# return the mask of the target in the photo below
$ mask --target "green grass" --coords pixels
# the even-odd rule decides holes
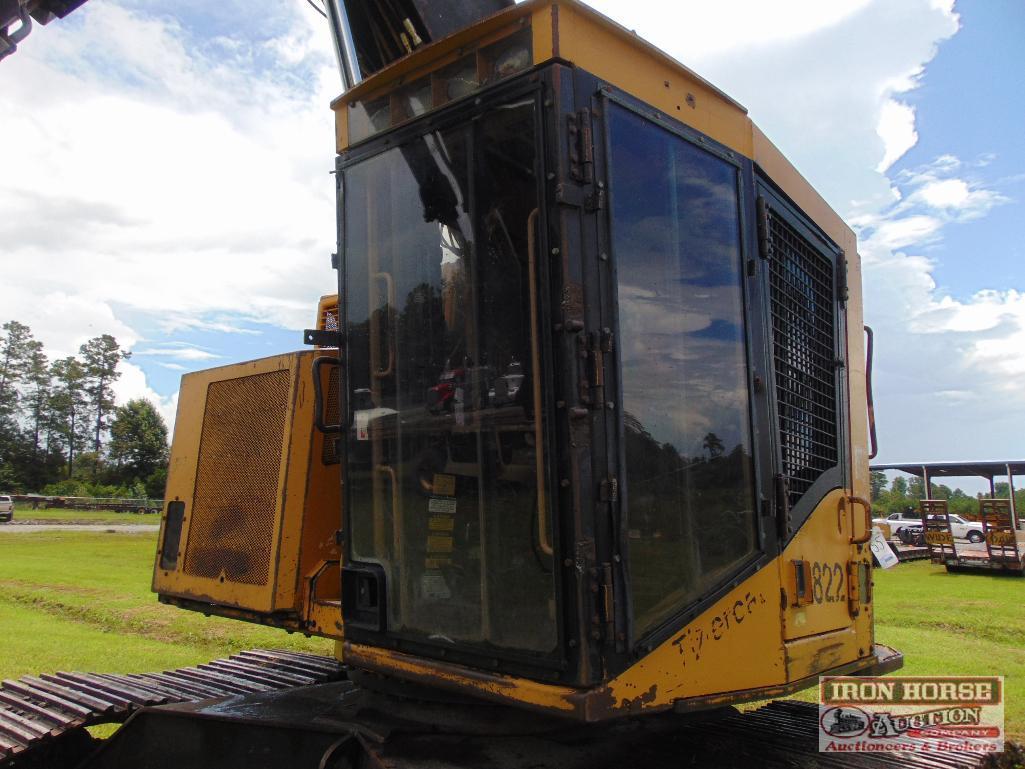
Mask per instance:
[[[896,675],[1001,675],[1005,677],[1005,721],[1008,738],[1018,742],[1025,741],[1025,610],[1025,578],[970,573],[948,574],[944,567],[923,561],[901,564],[889,570],[875,569],[874,586],[876,641],[901,651],[904,655],[904,666]],[[813,689],[793,695],[797,699],[816,702],[817,692]]]
[[[231,620],[210,618],[157,603],[149,588],[156,535],[80,532],[5,533],[0,526],[0,621],[4,645],[0,661],[0,679],[60,670],[88,670],[100,672],[137,672],[190,665],[250,647],[272,647],[330,653],[332,643]],[[875,573],[876,641],[899,649],[905,656],[904,675],[1005,675],[1008,737],[1021,742],[1025,734],[1025,579],[971,574],[949,574],[941,567],[918,561]],[[814,699],[814,690],[795,695],[802,699]]]
[[[905,667],[900,673],[910,675],[1003,675],[1005,679],[1005,718],[1008,735],[1019,743],[1025,738],[1025,578],[971,573],[949,574],[944,567],[921,561],[875,571],[876,627],[877,641],[901,650],[905,656]]]
[[[158,603],[149,589],[156,534],[126,534],[82,532],[5,533],[0,528],[0,627],[4,628],[4,648],[0,660],[0,679],[59,670],[82,670],[136,672],[194,664],[248,648],[268,647],[330,653],[332,642],[232,620],[211,618]]]
[[[148,514],[126,513],[108,510],[93,510],[45,509],[41,508],[33,510],[30,504],[16,503],[14,512],[16,522],[35,522],[49,524],[61,523],[112,524],[159,524],[160,518],[159,514]]]

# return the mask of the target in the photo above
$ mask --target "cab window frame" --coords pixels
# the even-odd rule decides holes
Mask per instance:
[[[531,97],[535,102],[535,132],[538,162],[542,171],[538,179],[539,215],[537,227],[539,330],[551,328],[550,310],[540,298],[550,294],[546,257],[555,204],[544,171],[552,166],[557,144],[564,136],[564,128],[553,124],[545,104],[546,95],[552,92],[546,67],[516,76],[490,89],[482,90],[355,144],[340,153],[336,159],[339,253],[338,283],[342,318],[349,318],[345,300],[345,171],[353,166],[434,132],[472,125],[477,118],[504,104]],[[346,640],[386,648],[431,659],[553,682],[575,682],[579,672],[570,649],[576,647],[574,618],[579,612],[561,568],[553,570],[553,597],[556,607],[556,644],[550,653],[484,647],[463,642],[452,646],[388,630],[381,632],[346,626]],[[558,560],[565,548],[563,530],[572,511],[563,510],[558,502],[555,461],[559,451],[556,425],[546,419],[545,450],[552,461],[546,463],[544,483],[548,491],[552,545]],[[549,415],[556,414],[553,380],[558,363],[550,340],[541,332],[540,346],[542,409]],[[358,565],[351,554],[349,484],[343,484],[343,530],[346,534],[342,549],[343,564]],[[352,404],[348,404],[343,423],[351,427],[354,418]],[[343,365],[342,386],[351,389],[348,368]],[[348,466],[346,440],[341,441],[343,468]],[[348,346],[347,330],[343,328],[343,343]]]
[[[615,186],[612,169],[614,163],[611,130],[612,111],[618,107],[729,165],[736,171],[736,200],[739,259],[738,272],[746,363],[747,423],[750,434],[755,536],[753,549],[741,563],[701,594],[680,606],[662,622],[642,633],[636,632],[630,580],[628,495],[622,362],[618,353],[614,362],[617,447],[616,465],[621,487],[618,502],[618,552],[622,556],[625,586],[615,594],[622,607],[617,614],[626,634],[628,654],[618,656],[616,667],[625,666],[675,636],[692,621],[735,587],[771,563],[781,548],[772,500],[772,476],[773,438],[768,388],[763,386],[770,369],[771,329],[768,319],[766,279],[757,248],[755,209],[755,167],[750,159],[693,128],[607,84],[601,84],[596,102],[600,113],[608,210],[604,218],[612,266],[611,313],[616,350],[621,344],[618,261],[614,246],[616,225],[614,214]]]

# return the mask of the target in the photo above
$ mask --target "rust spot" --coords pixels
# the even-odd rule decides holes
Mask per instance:
[[[568,282],[563,290],[561,302],[563,311],[566,317],[576,318],[581,317],[583,313],[584,295],[583,288],[580,283],[572,282]]]
[[[638,713],[642,711],[645,705],[649,704],[655,701],[658,691],[657,684],[653,684],[647,691],[634,698],[625,698],[620,701],[618,708],[621,711],[632,713]]]
[[[841,663],[842,659],[842,655],[843,643],[834,643],[820,648],[815,652],[810,663],[809,674],[811,674],[834,667]]]

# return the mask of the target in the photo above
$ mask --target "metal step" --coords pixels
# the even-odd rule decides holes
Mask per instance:
[[[120,675],[59,672],[3,681],[0,685],[0,769],[11,765],[15,759],[38,747],[42,747],[72,730],[104,723],[120,723],[142,707],[191,702],[242,694],[287,689],[331,682],[345,677],[343,667],[333,658],[282,650],[252,650],[194,667],[156,673]]]

